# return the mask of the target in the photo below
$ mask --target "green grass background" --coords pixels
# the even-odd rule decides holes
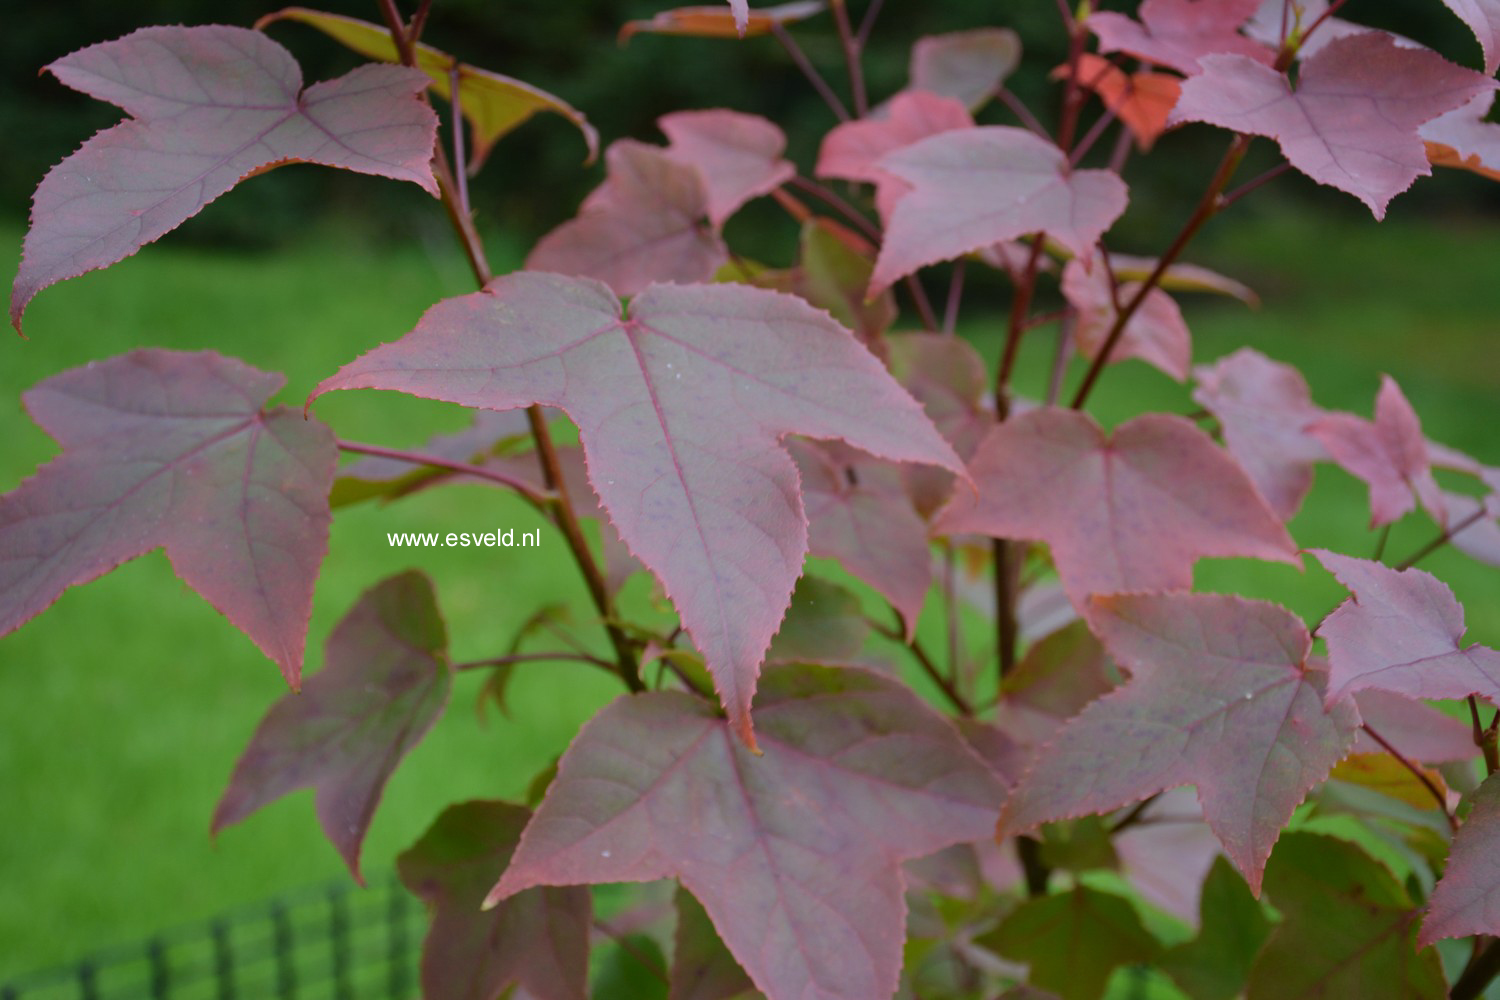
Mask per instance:
[[[319,834],[308,792],[282,800],[211,842],[206,831],[217,796],[262,712],[285,689],[274,666],[176,577],[158,552],[65,594],[47,613],[0,641],[0,979],[340,873],[338,859]],[[1209,360],[1246,344],[1305,368],[1319,404],[1369,415],[1380,372],[1396,374],[1434,438],[1500,465],[1500,225],[1494,220],[1433,223],[1401,211],[1385,224],[1244,210],[1209,233],[1194,257],[1246,280],[1264,295],[1263,309],[1188,296],[1197,360]],[[117,266],[41,293],[28,315],[27,340],[0,340],[0,490],[10,489],[56,451],[19,409],[19,393],[55,372],[137,347],[212,348],[289,376],[281,401],[297,406],[317,381],[364,349],[403,334],[429,303],[471,288],[464,266],[441,232],[398,248],[369,246],[350,233],[318,232],[278,255],[197,250],[170,239]],[[586,608],[585,594],[559,537],[519,503],[484,487],[453,487],[384,507],[366,505],[339,512],[316,600],[309,644],[309,672],[320,663],[322,640],[362,590],[391,573],[417,565],[434,576],[457,660],[494,655],[535,607],[555,600]],[[460,677],[447,716],[392,780],[364,850],[367,871],[382,872],[446,803],[471,796],[517,796],[617,686],[588,667],[546,664],[520,673],[513,688],[513,717],[480,723],[473,708],[479,677]],[[316,411],[344,437],[401,447],[464,424],[462,411],[387,393],[339,393],[319,401]],[[1336,469],[1323,467],[1311,502],[1292,525],[1299,542],[1367,555],[1373,547],[1363,486]],[[1282,600],[1314,621],[1343,594],[1322,570],[1212,561],[1199,569],[1200,584]],[[1137,363],[1126,363],[1106,377],[1092,407],[1111,422],[1150,406],[1190,412],[1187,390]],[[1473,637],[1500,644],[1500,573],[1446,550],[1423,564],[1450,581],[1467,606]],[[540,549],[403,551],[386,546],[386,531],[445,531],[495,527],[542,528]],[[1020,371],[1022,388],[1036,392],[1046,368],[1049,336],[1031,336]],[[1433,526],[1415,514],[1396,527],[1387,550],[1399,558],[1433,535]],[[993,361],[1001,320],[968,321],[964,331]],[[930,609],[922,627],[939,649],[940,624]],[[18,248],[20,230],[0,227],[0,244]],[[502,244],[491,247],[499,265],[517,254]]]

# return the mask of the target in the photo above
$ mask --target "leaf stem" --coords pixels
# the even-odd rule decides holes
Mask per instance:
[[[1045,233],[1038,233],[1033,241],[1028,259],[1020,279],[1016,284],[1012,300],[1007,335],[996,377],[996,420],[1003,421],[1009,417],[1009,383],[1018,354],[1020,342],[1026,330],[1026,321],[1035,287],[1042,253],[1045,243]]]
[[[835,19],[846,61],[855,116],[863,119],[869,112],[867,91],[863,73],[861,44],[851,24],[847,8],[847,0],[831,0]]]
[[[1421,768],[1412,762],[1374,729],[1366,723],[1361,725],[1362,729],[1394,758],[1414,775],[1434,799],[1452,831],[1456,831],[1458,827],[1457,821],[1449,811],[1446,798]]]
[[[563,661],[588,663],[611,673],[616,672],[616,664],[604,659],[589,654],[565,651],[521,653],[455,664],[452,669],[456,672],[494,668],[534,662]]]
[[[818,198],[834,209],[878,247],[883,240],[882,232],[862,213],[845,199],[825,185],[809,178],[794,175],[788,183],[799,190]]]
[[[946,301],[942,329],[942,333],[952,337],[956,332],[957,321],[960,309],[964,283],[966,258],[960,257],[955,263],[951,274],[949,291]]]
[[[1069,157],[1069,167],[1077,167],[1084,157],[1104,133],[1117,119],[1117,114],[1112,108],[1106,108],[1080,140]]]
[[[1036,135],[1050,142],[1051,137],[1045,128],[1020,98],[1002,84],[995,92],[995,96],[1014,114],[1024,127]]]
[[[463,475],[489,480],[512,489],[539,510],[546,510],[555,498],[550,494],[536,491],[530,484],[502,472],[477,465],[447,459],[437,455],[382,447],[339,439],[335,442],[340,451],[397,461],[419,466],[436,468]]]
[[[1223,208],[1222,192],[1237,168],[1251,142],[1251,136],[1236,135],[1194,211],[1149,275],[1122,310],[1118,311],[1109,332],[1071,402],[1072,409],[1082,409],[1128,324],[1147,297],[1160,283],[1167,270],[1180,256],[1205,223]]]
[[[603,621],[616,655],[619,676],[631,692],[645,691],[634,648],[622,630],[614,622],[615,616],[605,580],[583,534],[563,479],[557,454],[540,407],[534,405],[527,408],[527,415],[546,486],[555,494],[550,504],[556,524],[561,531],[583,575],[591,597]],[[434,149],[433,170],[438,183],[441,200],[468,259],[475,278],[481,288],[486,287],[493,278],[471,214],[464,212],[444,146],[439,142]],[[394,0],[378,0],[384,21],[404,65],[416,68],[414,39],[403,24]]]
[[[1497,735],[1494,721],[1488,728],[1483,727],[1480,718],[1477,701],[1474,695],[1468,695],[1467,702],[1471,717],[1473,742],[1482,751],[1485,763],[1487,776],[1495,774],[1500,768],[1500,748],[1497,748]],[[1500,721],[1500,712],[1495,718]]]
[[[856,37],[856,41],[861,53],[867,44],[875,22],[882,8],[884,0],[871,0],[861,21]]]
[[[973,705],[941,671],[921,643],[915,638],[908,642],[900,630],[887,625],[872,617],[866,616],[866,621],[874,632],[891,641],[903,645],[910,651],[922,670],[934,683],[959,713],[965,716],[972,716],[974,712]]]
[[[459,209],[462,215],[472,217],[468,186],[468,171],[465,165],[467,161],[464,144],[464,122],[461,105],[461,78],[457,63],[449,66],[448,74],[451,99],[450,126],[452,130],[453,160],[457,167],[454,176],[456,181]]]
[[[851,120],[848,109],[811,62],[790,33],[781,23],[773,18],[770,25],[771,32],[807,80],[840,122],[847,122]]]
[[[1399,572],[1411,568],[1419,562],[1448,543],[1457,535],[1483,518],[1487,513],[1485,507],[1482,505],[1471,514],[1445,529],[1437,536],[1395,567]]]

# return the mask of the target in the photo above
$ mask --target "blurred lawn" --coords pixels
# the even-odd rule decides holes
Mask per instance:
[[[284,689],[276,670],[249,642],[174,578],[164,557],[155,553],[62,597],[50,611],[0,643],[0,978],[339,873],[341,866],[319,834],[308,793],[283,800],[210,843],[206,827],[218,794],[261,713]],[[1434,438],[1500,465],[1500,359],[1494,350],[1500,307],[1500,225],[1436,226],[1399,216],[1381,226],[1266,217],[1207,236],[1195,258],[1249,281],[1267,300],[1258,313],[1234,303],[1188,299],[1198,360],[1210,360],[1247,343],[1305,368],[1319,404],[1369,415],[1380,371],[1396,374]],[[27,316],[30,341],[8,340],[0,350],[0,489],[9,489],[55,451],[14,402],[23,389],[58,371],[140,346],[219,349],[290,378],[281,400],[298,406],[311,386],[358,352],[403,333],[433,300],[470,289],[464,265],[440,235],[431,245],[374,250],[324,234],[281,256],[247,256],[158,245],[117,266],[42,293]],[[431,492],[390,507],[356,506],[337,517],[312,622],[308,669],[320,663],[322,640],[360,592],[388,574],[418,564],[434,577],[459,660],[495,654],[529,612],[547,601],[587,602],[558,535],[544,527],[540,550],[403,552],[386,547],[385,531],[452,530],[454,525],[537,526],[534,514],[493,490],[464,486]],[[558,665],[522,672],[513,688],[514,717],[480,725],[472,708],[479,678],[461,677],[447,718],[396,774],[364,851],[367,871],[378,872],[451,800],[481,796],[516,796],[616,686],[588,668]],[[317,411],[346,437],[399,447],[464,423],[460,410],[389,394],[340,392],[319,402]],[[1325,466],[1311,501],[1292,527],[1300,542],[1367,554],[1373,547],[1363,486]],[[1277,598],[1315,619],[1342,595],[1323,571],[1218,561],[1202,566],[1201,584]],[[1093,407],[1113,422],[1150,405],[1186,413],[1193,408],[1185,390],[1137,363],[1127,363],[1104,380]],[[1445,551],[1423,564],[1450,581],[1468,606],[1473,637],[1500,644],[1500,573]],[[1037,334],[1024,351],[1021,388],[1036,394],[1044,376],[1051,338]],[[1387,552],[1402,556],[1433,535],[1433,528],[1415,515],[1396,527]],[[969,331],[991,361],[998,348],[998,321],[973,323]],[[14,249],[21,233],[9,226],[0,239]],[[923,632],[941,629],[930,609]]]

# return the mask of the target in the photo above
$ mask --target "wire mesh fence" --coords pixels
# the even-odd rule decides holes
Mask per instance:
[[[418,962],[426,921],[425,909],[392,875],[361,890],[343,881],[230,912],[211,920],[165,932],[136,945],[100,951],[71,964],[49,968],[0,984],[0,1000],[304,1000],[413,1000],[418,994]]]

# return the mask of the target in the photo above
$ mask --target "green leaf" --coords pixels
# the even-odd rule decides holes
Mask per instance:
[[[1161,966],[1193,1000],[1229,1000],[1242,994],[1255,957],[1271,931],[1272,924],[1242,878],[1221,855],[1214,862],[1204,882],[1200,901],[1201,927],[1196,939],[1170,949],[1163,957]]]
[[[1416,951],[1414,944],[1418,915],[1408,894],[1387,869],[1353,844],[1322,835],[1294,832],[1283,835],[1265,871],[1265,890],[1284,917],[1250,970],[1248,1000],[1294,1000],[1305,997],[1357,997],[1361,1000],[1441,1000],[1447,993],[1436,950]]]
[[[1030,900],[1009,915],[1001,925],[977,941],[1006,958],[1029,963],[1031,984],[1055,992],[1061,1000],[1096,1000],[1101,996],[1113,970],[1119,966],[1151,961],[1161,952],[1160,943],[1146,931],[1134,906],[1122,897],[1080,885],[1066,892]]]
[[[851,663],[857,658],[870,632],[857,595],[842,586],[816,577],[804,576],[797,583],[788,612],[771,644],[767,657],[768,661],[814,663],[835,665]]]

